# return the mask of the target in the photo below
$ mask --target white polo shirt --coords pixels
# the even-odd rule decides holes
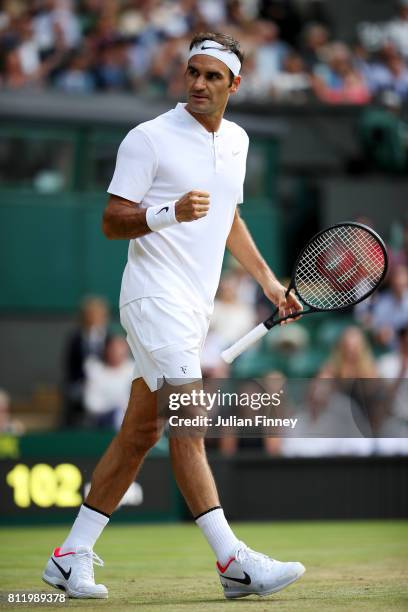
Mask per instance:
[[[208,191],[210,195],[210,210],[206,217],[190,222],[183,222],[130,241],[127,264],[123,275],[120,299],[120,306],[142,297],[163,297],[208,315],[212,313],[214,296],[218,286],[226,241],[233,221],[236,205],[243,201],[243,188],[249,139],[245,131],[235,123],[223,119],[217,133],[210,133],[179,103],[174,109],[138,126],[129,132],[119,147],[115,171],[107,192],[138,203],[145,208],[180,199],[186,193],[192,190]]]

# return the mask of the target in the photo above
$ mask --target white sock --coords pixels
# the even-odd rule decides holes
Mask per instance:
[[[238,540],[231,529],[225,517],[222,507],[217,507],[196,518],[196,523],[202,531],[209,544],[213,550],[217,560],[221,565],[225,565],[233,556],[237,545],[239,541]]]
[[[93,549],[94,546],[98,538],[109,521],[109,517],[82,504],[68,536],[61,547],[62,550],[66,550],[74,548],[78,546],[84,546]]]

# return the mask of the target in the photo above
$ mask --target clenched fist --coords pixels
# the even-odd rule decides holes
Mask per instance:
[[[201,218],[207,215],[209,208],[209,194],[210,193],[196,190],[192,190],[180,198],[175,205],[175,215],[178,222],[190,222]]]

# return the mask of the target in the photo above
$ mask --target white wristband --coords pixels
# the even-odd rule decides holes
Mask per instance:
[[[167,202],[162,205],[153,206],[146,208],[146,222],[149,228],[153,231],[158,231],[162,229],[178,223],[175,213],[175,208],[176,200],[171,202]]]

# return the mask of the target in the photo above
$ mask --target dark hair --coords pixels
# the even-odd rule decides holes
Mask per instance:
[[[210,40],[218,43],[222,45],[233,53],[237,56],[242,65],[244,61],[244,55],[240,48],[240,43],[235,39],[231,36],[227,34],[210,32],[201,32],[196,34],[190,42],[189,51],[195,46],[207,40]],[[234,76],[230,69],[231,84],[233,80]]]

